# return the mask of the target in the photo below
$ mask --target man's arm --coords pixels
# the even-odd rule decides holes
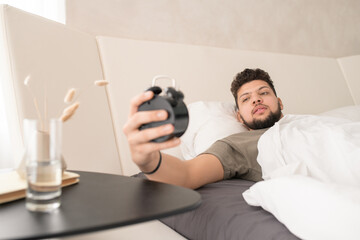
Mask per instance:
[[[150,179],[156,181],[164,182],[185,187],[195,189],[200,187],[206,184],[222,180],[223,178],[223,168],[219,160],[214,156],[210,154],[204,154],[197,157],[191,160],[185,161],[180,160],[173,156],[162,153],[163,160],[160,167],[156,173],[146,176]],[[153,161],[155,162],[155,167],[152,169],[155,169],[157,161]]]
[[[150,90],[137,96],[131,101],[129,117],[127,123],[124,125],[123,130],[127,137],[133,161],[137,164],[141,171],[146,172],[150,172],[157,168],[160,157],[159,151],[163,149],[174,147],[180,144],[180,139],[174,138],[162,143],[156,143],[150,141],[153,139],[167,135],[174,131],[174,126],[170,124],[152,128],[145,129],[140,131],[139,127],[143,124],[155,121],[161,121],[167,119],[167,114],[166,110],[146,111],[138,112],[138,108],[142,103],[151,99],[153,94]],[[223,179],[223,168],[220,162],[215,156],[208,154],[204,154],[188,161],[183,161],[173,156],[162,153],[162,160],[161,164],[156,172],[146,176],[152,180],[159,181],[195,189],[205,184],[218,181]]]

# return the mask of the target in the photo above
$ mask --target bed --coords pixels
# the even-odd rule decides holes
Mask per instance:
[[[356,173],[360,170],[360,106],[348,106],[315,115],[287,115],[277,124],[266,132],[268,133],[283,125],[287,118],[291,118],[291,130],[301,131],[302,124],[296,121],[310,121],[310,126],[305,125],[305,129],[310,133],[293,136],[284,140],[292,143],[287,145],[284,142],[279,150],[284,154],[289,153],[301,157],[299,161],[282,164],[277,161],[283,157],[275,155],[277,138],[269,140],[263,137],[259,141],[259,155],[258,160],[263,169],[263,178],[267,180],[257,183],[239,179],[226,180],[206,185],[196,190],[202,195],[202,203],[199,208],[191,212],[163,219],[161,221],[188,239],[341,239],[357,239],[360,235],[356,223],[360,221],[360,193],[359,189],[360,175]],[[240,126],[234,115],[234,104],[217,102],[196,102],[189,105],[189,113],[192,120],[187,131],[182,138],[181,148],[184,159],[191,159],[205,150],[216,140],[235,132],[248,131]],[[337,141],[345,128],[351,134],[349,142],[351,147],[344,145],[344,141]],[[316,145],[317,151],[302,149],[301,144],[308,141]],[[341,153],[343,163],[339,163],[336,148],[344,149],[345,153]],[[346,176],[340,173],[343,165],[350,166],[351,172],[347,172]],[[327,151],[318,159],[327,161],[318,163],[315,156],[308,155]],[[335,139],[327,142],[335,146],[323,146],[324,137],[330,139],[333,134]],[[292,156],[286,155],[285,161],[292,161]],[[328,126],[333,131],[320,131]],[[326,168],[326,171],[316,172],[319,168]],[[265,146],[271,147],[269,151],[261,148]],[[286,149],[292,145],[299,149]],[[274,171],[276,164],[281,165]],[[142,173],[136,177],[145,177]],[[262,146],[260,141],[267,141]],[[301,140],[301,135],[307,136]],[[275,173],[277,176],[267,176]],[[322,137],[321,132],[327,134]],[[298,165],[300,161],[304,166]],[[329,176],[323,175],[330,172]],[[290,139],[296,139],[293,143]],[[351,127],[347,129],[342,126]]]

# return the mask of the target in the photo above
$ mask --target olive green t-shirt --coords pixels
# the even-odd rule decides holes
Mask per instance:
[[[223,167],[224,171],[224,179],[237,178],[253,181],[262,181],[262,173],[261,168],[257,161],[258,152],[257,145],[258,141],[261,136],[268,128],[262,129],[239,133],[231,135],[223,139],[217,141],[207,150],[203,154],[211,154],[217,157],[220,161]]]

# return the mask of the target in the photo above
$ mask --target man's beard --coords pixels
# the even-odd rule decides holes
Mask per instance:
[[[271,127],[278,121],[279,121],[282,115],[280,103],[278,103],[278,109],[274,112],[270,112],[269,116],[266,118],[262,120],[259,120],[255,119],[251,122],[249,122],[245,121],[243,117],[240,114],[241,119],[243,120],[243,124],[249,128],[254,130],[258,129],[262,129]]]

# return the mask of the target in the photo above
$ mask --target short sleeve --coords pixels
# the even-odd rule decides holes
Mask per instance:
[[[252,181],[262,181],[262,173],[261,168],[257,161],[258,150],[257,149],[257,143],[264,130],[262,131],[254,131],[245,133],[241,133],[235,134],[221,140],[216,141],[211,147],[201,154],[209,154],[213,155],[218,158],[221,163],[223,167],[224,173],[224,179],[239,178]]]

